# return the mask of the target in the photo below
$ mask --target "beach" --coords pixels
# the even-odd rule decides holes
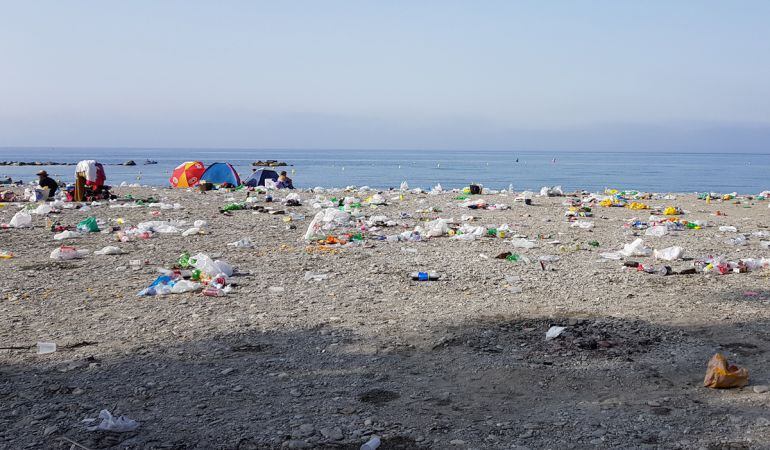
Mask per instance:
[[[381,192],[385,205],[366,204],[375,191],[298,191],[302,206],[281,205],[285,191],[274,192],[276,202],[266,203],[262,193],[250,204],[245,190],[231,192],[120,186],[112,191],[121,198],[154,199],[156,205],[110,202],[32,217],[32,227],[0,229],[0,250],[14,253],[12,258],[0,260],[0,399],[0,448],[112,448],[356,448],[376,434],[382,448],[761,448],[770,446],[768,330],[770,319],[770,269],[661,275],[623,267],[630,260],[680,273],[712,255],[732,260],[770,257],[770,250],[761,244],[770,226],[768,201],[751,198],[702,200],[690,193],[639,199],[652,210],[592,205],[585,230],[565,218],[567,197],[533,195],[531,206],[515,200],[517,193],[501,192],[458,199],[462,192]],[[198,291],[158,296],[136,296],[186,251],[227,261],[234,269],[226,296],[208,297]],[[363,232],[351,245],[325,245],[304,238],[320,198],[356,197],[365,220],[384,215],[395,226],[342,227],[324,232],[338,237]],[[377,237],[407,232],[438,218],[507,231],[466,240],[445,235],[419,240],[381,240]],[[737,389],[709,389],[702,385],[708,359],[717,351],[750,372],[749,386]],[[184,221],[181,232],[203,219],[200,234],[156,233],[149,239],[118,240],[120,230],[144,221]],[[650,215],[705,222],[704,227],[670,231],[658,237],[625,225],[634,218],[648,222]],[[650,250],[681,246],[686,258],[664,263],[648,256],[604,257],[640,237]],[[56,241],[45,220],[73,226],[90,216],[117,230]],[[125,433],[87,431],[83,419],[96,417],[104,409],[137,421],[140,427]],[[57,262],[48,255],[62,244],[90,250],[83,258]],[[227,204],[240,203],[283,211],[281,215],[250,209],[219,212]],[[7,223],[24,204],[6,203],[0,210],[0,223]],[[481,199],[510,209],[472,209],[460,204]],[[438,273],[436,281],[412,280],[411,272]],[[37,354],[37,342],[56,343],[55,353]],[[119,246],[123,255],[93,255],[105,246]],[[672,205],[683,210],[677,217],[656,213]],[[246,237],[254,244],[247,249],[228,245]],[[545,340],[552,326],[565,327],[560,336]],[[727,243],[745,233],[745,246]],[[518,256],[497,260],[504,251]],[[518,246],[525,239],[533,248]]]

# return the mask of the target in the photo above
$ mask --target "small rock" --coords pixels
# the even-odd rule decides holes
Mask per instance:
[[[753,391],[758,394],[767,393],[770,389],[767,385],[755,385],[757,386],[753,386]]]
[[[449,442],[451,446],[452,445],[459,446],[465,445],[465,441],[460,439],[454,439]]]
[[[226,368],[220,372],[220,375],[227,375],[231,373],[236,370],[233,368]]]
[[[301,437],[306,437],[312,435],[315,431],[315,427],[311,424],[301,424],[298,430],[298,435]]]
[[[240,385],[238,385],[233,388],[233,391],[238,392],[242,391],[243,389],[244,388]]]
[[[323,428],[319,430],[322,436],[329,440],[334,441],[341,441],[344,437],[342,430],[339,428],[334,428],[330,429],[326,428]]]
[[[758,417],[755,421],[755,425],[757,426],[764,427],[770,426],[770,420],[764,417]]]
[[[283,441],[282,447],[284,448],[293,449],[297,449],[310,448],[311,444],[301,440],[289,440],[284,442]]]
[[[53,426],[49,426],[45,428],[43,434],[45,437],[49,436],[54,433],[58,431],[58,426],[54,425]]]

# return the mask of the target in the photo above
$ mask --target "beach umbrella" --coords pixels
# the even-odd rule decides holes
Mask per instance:
[[[200,161],[189,161],[181,164],[174,169],[169,180],[171,185],[178,188],[193,187],[197,185],[200,180],[202,175],[205,171],[205,166]]]

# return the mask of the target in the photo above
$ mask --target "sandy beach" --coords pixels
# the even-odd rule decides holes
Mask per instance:
[[[270,214],[250,209],[219,213],[224,204],[246,201],[246,191],[201,193],[184,189],[115,188],[119,197],[153,198],[178,209],[153,206],[114,209],[109,203],[32,217],[32,227],[0,229],[0,250],[14,253],[12,258],[0,260],[0,448],[137,448],[210,449],[315,448],[356,449],[374,435],[381,437],[381,449],[449,448],[770,448],[769,382],[770,270],[662,276],[622,267],[629,260],[682,272],[708,256],[723,256],[730,260],[770,257],[770,250],[761,244],[770,225],[768,201],[744,198],[706,202],[691,194],[640,200],[652,208],[679,207],[683,221],[707,221],[707,226],[648,237],[643,229],[623,227],[633,217],[647,222],[653,211],[593,205],[590,230],[570,225],[565,216],[565,197],[535,196],[529,207],[507,193],[471,197],[512,207],[500,210],[468,209],[452,194],[382,192],[388,205],[355,207],[367,218],[384,215],[396,225],[363,232],[363,241],[347,246],[325,246],[302,238],[317,211],[313,198],[354,196],[363,201],[375,192],[299,192],[302,206],[267,205],[262,194],[250,206],[272,207],[286,214]],[[158,267],[171,268],[185,250],[225,260],[235,269],[227,296],[205,297],[199,291],[159,296],[136,296],[159,276]],[[158,233],[149,238],[119,242],[117,231],[57,241],[45,220],[73,226],[90,216],[103,221],[102,227],[124,228],[148,221],[185,221],[182,231],[205,219],[202,234]],[[437,217],[494,229],[509,224],[503,237],[485,235],[468,241],[447,236],[393,243],[375,236],[400,234]],[[708,359],[718,351],[751,374],[748,387],[720,390],[702,387]],[[685,258],[662,263],[651,256],[605,259],[600,253],[616,252],[639,237],[651,249],[682,246]],[[97,417],[102,408],[140,422],[137,430],[121,433],[88,430],[82,419]],[[81,259],[57,262],[48,256],[63,243],[92,252]],[[0,210],[0,223],[8,223],[23,204],[6,203]],[[417,271],[435,271],[442,277],[436,281],[413,281],[409,273]],[[56,343],[55,353],[37,354],[37,342]],[[105,246],[119,246],[123,255],[93,255]],[[227,245],[245,237],[255,244],[251,249]],[[565,326],[561,336],[545,340],[551,326]],[[350,226],[328,232],[336,236],[362,231]],[[533,248],[514,247],[513,239],[529,239]],[[494,258],[505,251],[519,255],[518,261]],[[727,240],[746,234],[746,245],[729,244]],[[735,226],[738,232],[720,231],[719,226]]]

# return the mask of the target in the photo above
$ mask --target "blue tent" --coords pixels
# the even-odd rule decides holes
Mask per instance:
[[[215,184],[219,184],[228,183],[234,186],[240,185],[240,178],[238,174],[231,164],[218,162],[210,165],[202,175],[201,174],[200,180]]]
[[[252,173],[250,177],[244,181],[244,185],[252,187],[261,186],[265,186],[265,180],[270,179],[277,182],[278,177],[278,173],[272,170],[266,169],[261,169]]]

